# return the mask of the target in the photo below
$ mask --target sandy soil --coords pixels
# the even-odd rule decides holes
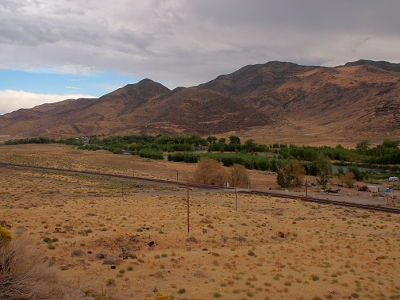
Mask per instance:
[[[287,200],[239,194],[237,211],[235,194],[230,192],[190,189],[190,233],[187,221],[187,189],[164,185],[146,184],[136,181],[61,172],[0,168],[0,218],[12,226],[11,231],[23,228],[32,241],[33,246],[47,255],[61,270],[65,284],[75,288],[87,289],[117,299],[138,299],[163,294],[171,295],[176,299],[213,298],[230,299],[343,299],[353,298],[370,299],[395,299],[400,296],[400,216],[355,209],[306,203],[296,200]],[[77,168],[131,173],[133,168],[141,176],[176,176],[176,170],[188,177],[192,170],[185,165],[141,160],[99,152],[78,151],[64,146],[44,147],[27,145],[14,147],[0,147],[0,160],[23,161],[51,166],[72,166]],[[99,253],[106,253],[106,258],[99,258]],[[48,239],[54,242],[43,242]]]

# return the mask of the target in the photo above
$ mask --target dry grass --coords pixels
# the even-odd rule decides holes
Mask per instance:
[[[57,268],[49,266],[49,261],[39,253],[35,253],[31,251],[32,246],[19,230],[16,235],[15,239],[9,243],[0,245],[0,288],[1,292],[0,299],[28,300],[43,299],[61,299],[64,294],[64,290],[60,282],[59,272]]]
[[[109,177],[13,168],[0,168],[0,176],[4,184],[0,189],[0,214],[10,226],[13,234],[19,226],[25,228],[32,242],[25,252],[30,257],[32,248],[49,257],[56,268],[61,270],[63,284],[74,289],[68,292],[69,299],[79,299],[81,293],[75,292],[80,288],[105,298],[124,299],[152,299],[159,293],[172,296],[176,299],[217,298],[236,300],[245,299],[315,299],[347,299],[357,293],[361,299],[397,298],[400,293],[400,216],[326,205],[312,204],[294,200],[239,194],[237,211],[235,194],[218,190],[190,189],[190,233],[187,232],[186,213],[186,189]],[[160,170],[183,169],[187,165],[164,162],[148,162],[131,157],[110,155],[104,152],[93,153],[58,147],[52,152],[49,147],[24,148],[17,147],[13,158],[22,160],[29,156],[35,156],[35,163],[40,162],[40,148],[49,161],[58,156],[58,163],[70,162],[74,167],[85,169],[96,165],[111,171],[122,170],[124,166],[133,166],[142,173]],[[96,257],[102,251],[107,254],[107,260]],[[122,182],[125,186],[123,197],[121,191]],[[50,241],[55,249],[48,249]],[[153,246],[149,246],[150,241],[156,242]],[[38,260],[47,267],[47,262]],[[0,148],[9,151],[10,147]]]

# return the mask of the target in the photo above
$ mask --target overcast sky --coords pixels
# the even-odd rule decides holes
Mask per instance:
[[[272,60],[288,61],[304,65],[335,66],[360,59],[383,60],[400,63],[400,0],[394,0],[178,0],[0,0],[0,115],[21,108],[29,108],[41,103],[58,101],[73,97],[100,96],[129,83],[134,83],[144,78],[150,78],[170,88],[181,86],[191,86],[206,82],[222,74],[228,74],[248,64],[265,63]]]

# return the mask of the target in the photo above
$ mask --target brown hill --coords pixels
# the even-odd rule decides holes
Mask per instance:
[[[391,64],[387,62],[360,61],[333,68],[301,66],[290,63],[271,62],[263,65],[248,66],[228,75],[220,76],[214,80],[199,86],[202,88],[215,90],[244,103],[245,106],[251,106],[273,120],[275,126],[289,126],[293,128],[292,133],[296,134],[297,129],[303,129],[301,133],[310,132],[321,132],[327,134],[361,135],[365,137],[381,135],[385,136],[398,137],[400,133],[400,64]]]
[[[294,136],[320,134],[318,135],[351,137],[355,135],[360,138],[374,136],[398,138],[400,134],[400,64],[395,64],[362,60],[333,68],[310,66],[302,66],[285,62],[271,62],[264,64],[247,66],[229,75],[222,75],[207,83],[202,84],[197,87],[169,89],[149,79],[145,79],[136,84],[130,84],[113,92],[96,99],[66,100],[58,103],[46,104],[30,109],[22,109],[0,117],[0,135],[11,135],[11,138],[19,137],[46,136],[60,138],[83,135],[108,135],[142,133],[166,133],[181,132],[205,135],[233,132],[242,133],[276,134],[280,136],[284,133]]]

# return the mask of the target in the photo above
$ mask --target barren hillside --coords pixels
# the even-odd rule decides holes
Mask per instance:
[[[149,79],[145,79],[135,84],[130,84],[97,99],[68,100],[53,104],[46,104],[30,109],[22,109],[0,117],[0,135],[9,135],[13,138],[20,137],[45,136],[59,138],[83,135],[108,135],[142,133],[168,133],[181,132],[200,135],[223,134],[234,132],[245,135],[252,131],[264,136],[270,134],[302,137],[309,134],[347,139],[355,136],[359,138],[383,137],[400,138],[400,68],[398,64],[362,60],[333,68],[310,66],[302,66],[285,62],[273,62],[257,65],[250,65],[228,75],[222,75],[211,81],[195,87],[170,89]]]

